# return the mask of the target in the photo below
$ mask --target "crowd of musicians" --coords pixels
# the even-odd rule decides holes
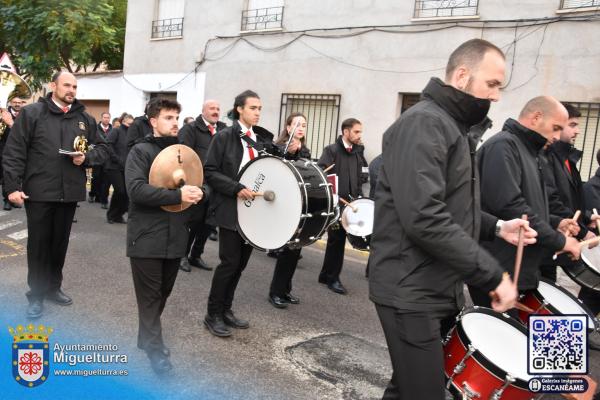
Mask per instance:
[[[432,78],[422,92],[422,100],[400,116],[383,135],[382,153],[368,167],[362,143],[362,123],[353,117],[343,121],[337,140],[325,148],[317,164],[338,177],[337,196],[347,199],[359,198],[370,171],[375,212],[368,267],[370,294],[383,327],[394,371],[384,395],[386,399],[443,399],[445,391],[442,342],[465,303],[463,289],[466,283],[474,304],[512,313],[519,295],[536,289],[541,275],[556,281],[556,267],[579,264],[580,241],[596,237],[596,217],[591,210],[600,206],[599,175],[584,185],[576,168],[581,152],[574,148],[580,114],[576,108],[545,95],[524,101],[515,119],[509,118],[498,132],[480,146],[481,136],[492,126],[487,116],[491,103],[499,101],[505,77],[505,56],[501,50],[487,41],[476,39],[463,43],[450,55],[444,79]],[[253,200],[257,194],[237,180],[243,166],[266,154],[290,160],[310,159],[306,115],[292,112],[278,136],[259,126],[262,104],[258,94],[247,89],[234,99],[230,127],[222,122],[219,102],[206,100],[199,116],[179,128],[180,104],[162,97],[149,101],[141,117],[122,114],[119,127],[112,127],[107,113],[98,125],[76,98],[77,80],[71,73],[57,71],[49,85],[51,93],[24,107],[24,99],[15,98],[1,116],[7,127],[2,136],[1,146],[5,208],[25,206],[27,216],[28,318],[42,317],[45,300],[67,306],[73,301],[61,288],[62,272],[77,202],[86,201],[86,168],[102,171],[106,182],[95,186],[89,197],[107,209],[108,223],[127,223],[127,245],[139,314],[138,348],[145,350],[157,374],[171,370],[170,351],[163,341],[160,318],[180,268],[187,271],[192,267],[211,269],[202,258],[205,244],[218,226],[219,263],[214,272],[203,323],[214,336],[227,337],[236,329],[249,329],[250,323],[233,312],[236,288],[253,250],[237,229],[237,200]],[[149,184],[150,168],[161,151],[176,143],[191,147],[200,158],[205,179],[202,187],[185,184],[174,190]],[[292,280],[302,249],[285,246],[275,253],[277,260],[268,298],[272,305],[281,309],[301,301],[292,291]],[[327,247],[318,281],[340,295],[348,292],[340,280],[347,232],[337,222],[327,229]],[[579,296],[596,315],[600,310],[598,292],[583,287]],[[518,283],[511,279],[520,234],[526,244]],[[75,137],[85,137],[91,146],[87,152],[58,153],[60,149],[72,150]],[[169,212],[160,207],[185,203],[194,204],[183,212]],[[108,184],[115,190],[108,207]]]

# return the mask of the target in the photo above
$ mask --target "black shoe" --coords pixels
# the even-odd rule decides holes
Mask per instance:
[[[245,329],[249,328],[249,322],[245,320],[237,318],[233,313],[232,310],[228,310],[224,312],[223,317],[223,321],[228,325],[235,328],[240,329]]]
[[[180,264],[179,269],[185,272],[191,272],[191,268],[188,262],[184,258],[184,260],[180,262]]]
[[[170,361],[168,356],[165,356],[164,352],[160,351],[151,351],[147,352],[148,357],[150,360],[151,366],[155,373],[159,374],[163,374],[168,372],[174,368]]]
[[[10,202],[6,200],[4,201],[3,210],[8,211],[10,211],[12,208],[12,206]]]
[[[211,315],[213,316],[207,314],[203,322],[206,328],[214,335],[220,337],[227,337],[232,335],[231,329],[226,325],[222,316],[220,315]]]
[[[218,237],[216,232],[211,232],[209,236],[209,240],[214,241],[218,241]]]
[[[122,218],[112,219],[107,218],[107,222],[110,224],[126,224],[127,222],[121,217]]]
[[[108,209],[108,204],[106,203],[102,203],[101,206],[102,209]]]
[[[95,201],[95,196],[90,194],[88,197],[88,202],[90,203],[94,203]]]
[[[72,304],[72,299],[67,295],[59,289],[58,290],[52,293],[46,295],[46,299],[50,301],[63,306],[67,306]]]
[[[294,296],[290,293],[288,293],[283,296],[283,299],[287,302],[291,304],[298,304],[300,303],[300,299],[298,297]]]
[[[328,285],[330,283],[328,279],[321,275],[319,275],[318,282],[322,284]]]
[[[348,292],[347,291],[340,281],[338,280],[327,285],[328,288],[334,292],[338,294],[345,294]]]
[[[43,312],[43,301],[41,300],[31,300],[29,304],[27,310],[27,317],[30,319],[35,319],[41,317]]]
[[[213,270],[213,268],[208,266],[204,260],[203,261],[201,257],[193,258],[190,257],[187,259],[189,264],[190,265],[204,270],[211,271]]]
[[[274,307],[278,308],[283,309],[288,307],[288,302],[282,297],[281,297],[274,295],[269,295],[269,301]]]

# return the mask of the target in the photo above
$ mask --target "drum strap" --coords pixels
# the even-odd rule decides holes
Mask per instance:
[[[248,143],[248,146],[251,148],[256,148],[257,142],[244,134],[246,133],[240,132],[240,138]]]

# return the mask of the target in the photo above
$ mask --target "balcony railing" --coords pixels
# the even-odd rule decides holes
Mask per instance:
[[[273,29],[282,28],[283,12],[284,7],[274,7],[246,10],[242,11],[241,31],[249,31]]]
[[[183,29],[183,18],[172,18],[170,19],[166,19],[153,21],[152,26],[152,38],[160,38],[181,37]]]
[[[561,0],[560,10],[561,9],[575,9],[591,7],[600,7],[600,0]]]
[[[426,18],[472,16],[477,15],[478,5],[478,0],[415,0],[414,18]]]

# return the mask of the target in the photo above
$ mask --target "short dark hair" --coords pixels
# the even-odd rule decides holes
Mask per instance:
[[[244,107],[248,98],[255,98],[260,99],[260,98],[256,92],[249,90],[247,90],[237,95],[234,101],[232,113],[232,118],[238,120],[240,117],[240,115],[238,111],[237,112],[237,107]]]
[[[176,101],[164,98],[157,97],[151,100],[150,101],[147,106],[147,112],[146,112],[148,119],[155,118],[159,115],[161,110],[176,110],[179,114],[181,111],[181,105]]]
[[[504,58],[506,58],[502,50],[492,43],[482,39],[472,39],[463,43],[452,52],[449,58],[446,68],[446,79],[449,80],[453,72],[461,65],[466,65],[470,68],[473,69],[477,68],[487,52],[491,51],[495,51]]]
[[[109,115],[110,117],[110,113],[108,112],[102,112],[101,115],[102,118],[104,115]]]
[[[342,123],[341,128],[341,132],[343,133],[345,129],[352,129],[353,126],[357,124],[362,124],[358,119],[354,118],[346,118]]]
[[[64,71],[56,71],[52,76],[51,78],[51,82],[57,83],[58,80],[60,76],[63,72]]]
[[[577,118],[581,117],[581,113],[578,108],[569,103],[562,102],[561,104],[564,106],[568,113],[568,117],[569,119],[573,118]]]

